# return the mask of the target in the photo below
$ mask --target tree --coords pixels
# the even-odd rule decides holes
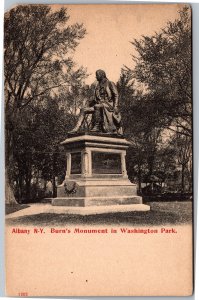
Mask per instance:
[[[133,58],[136,63],[135,69],[133,73],[138,82],[144,83],[146,91],[150,95],[149,99],[151,99],[159,117],[164,122],[163,126],[175,132],[178,128],[180,134],[192,136],[192,108],[191,101],[192,99],[191,90],[191,21],[190,10],[188,6],[185,6],[179,13],[179,18],[173,22],[168,22],[167,26],[159,32],[149,37],[144,35],[141,40],[134,40],[133,44],[138,54],[138,55]]]
[[[65,153],[59,143],[64,140],[68,131],[74,126],[76,117],[67,113],[66,113],[60,104],[61,99],[48,97],[43,99],[36,106],[28,105],[26,109],[21,112],[21,119],[18,120],[18,125],[14,132],[13,138],[14,144],[13,155],[15,169],[12,168],[12,178],[15,185],[15,193],[19,202],[30,201],[32,198],[31,190],[33,185],[36,185],[41,179],[45,181],[52,181],[54,195],[56,194],[55,179],[58,175],[64,175],[66,164]]]
[[[191,166],[192,164],[192,143],[191,138],[186,135],[182,135],[178,133],[174,136],[173,143],[176,147],[177,151],[177,158],[178,162],[181,167],[181,192],[184,193],[186,189],[185,184],[188,180],[185,180],[185,176],[187,175],[187,179],[191,178],[192,177],[191,172],[192,174],[192,167],[190,171],[189,168],[189,162]],[[190,186],[191,186],[190,182],[189,185]]]
[[[118,82],[118,88],[120,92],[120,102],[123,119],[123,125],[126,133],[133,145],[130,151],[128,167],[132,169],[129,172],[137,178],[140,190],[142,180],[149,178],[154,175],[163,179],[168,175],[175,172],[178,160],[182,166],[182,160],[186,167],[182,168],[182,179],[181,190],[184,191],[185,173],[188,164],[191,165],[191,160],[187,160],[187,153],[191,158],[190,151],[190,142],[192,135],[191,75],[191,24],[189,7],[185,6],[179,13],[179,18],[172,22],[168,22],[167,26],[151,36],[144,36],[139,40],[134,40],[132,43],[138,53],[132,57],[136,65],[133,70],[125,66],[122,70],[120,78]],[[169,139],[173,139],[177,133],[179,142],[176,146],[174,150],[169,143],[165,143],[164,133],[171,132]],[[173,153],[173,159],[168,159],[169,155]],[[162,170],[166,173],[164,177]],[[181,140],[178,136],[182,136]],[[166,163],[166,158],[169,163]]]
[[[34,106],[41,101],[42,97],[49,97],[58,93],[60,88],[75,82],[81,81],[85,76],[85,71],[81,68],[77,70],[74,69],[74,63],[70,57],[70,53],[75,50],[79,42],[84,36],[86,32],[82,24],[75,23],[69,26],[67,23],[69,16],[66,9],[62,8],[53,12],[49,6],[45,5],[19,5],[5,14],[4,57],[5,93],[6,131],[6,173],[7,191],[10,191],[6,198],[8,202],[15,201],[11,192],[13,183],[11,167],[14,162],[13,152],[14,142],[14,137],[19,121],[24,114],[23,111],[32,105]]]
[[[149,177],[153,175],[157,152],[158,151],[161,137],[162,125],[155,109],[154,109],[152,101],[149,100],[149,95],[144,93],[141,89],[137,89],[133,72],[128,68],[122,70],[119,80],[117,84],[120,97],[120,109],[122,113],[122,120],[125,133],[128,137],[132,144],[132,146],[127,157],[128,159],[128,172],[130,176],[137,177],[139,191],[141,191],[141,183],[144,177]]]

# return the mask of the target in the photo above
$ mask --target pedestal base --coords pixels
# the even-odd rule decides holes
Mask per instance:
[[[80,178],[75,180],[69,179],[66,183],[59,186],[57,190],[57,198],[52,200],[52,205],[65,206],[79,206],[79,207],[112,205],[131,204],[142,204],[142,198],[136,194],[136,185],[131,183],[128,179],[120,178],[121,179],[112,178],[108,179],[104,179],[100,178],[96,179],[93,178],[87,179]]]
[[[125,156],[126,156],[126,149],[130,146],[130,142],[123,138],[116,136],[114,137],[102,134],[98,135],[83,134],[67,138],[62,144],[65,147],[67,160],[67,168],[65,180],[62,185],[58,186],[57,191],[57,198],[52,200],[52,206],[64,206],[63,210],[76,211],[80,212],[83,214],[88,211],[95,214],[100,213],[116,212],[140,210],[148,210],[151,208],[142,204],[142,198],[137,195],[137,191],[136,184],[131,183],[127,176]]]
[[[103,197],[90,197],[70,198],[66,198],[58,197],[52,200],[52,205],[57,206],[67,206],[80,207],[99,206],[123,205],[132,204],[141,204],[142,202],[142,198],[138,196],[131,196],[133,197],[125,196],[109,197],[105,197],[101,196]]]
[[[61,207],[62,206],[57,206],[57,211],[59,208],[61,212],[65,214],[74,215],[79,215],[83,216],[96,215],[105,214],[116,213],[135,212],[133,211],[145,212],[150,210],[150,206],[142,204],[131,204],[127,205],[117,205],[103,206],[99,206],[79,207],[69,207],[65,206]]]

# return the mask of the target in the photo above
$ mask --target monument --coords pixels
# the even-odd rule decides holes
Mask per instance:
[[[118,108],[118,92],[114,83],[108,80],[103,69],[96,72],[97,85],[95,89],[95,100],[88,106],[81,109],[80,115],[77,123],[74,129],[68,133],[67,139],[61,143],[65,147],[67,169],[64,182],[57,188],[57,198],[52,199],[52,205],[72,207],[80,207],[77,211],[81,214],[98,213],[141,210],[142,211],[149,210],[150,206],[142,204],[142,197],[137,195],[137,191],[136,184],[131,183],[127,176],[126,165],[126,152],[131,143],[125,139],[121,124],[121,115]],[[92,119],[88,122],[89,115]]]

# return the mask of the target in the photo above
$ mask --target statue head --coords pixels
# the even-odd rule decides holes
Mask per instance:
[[[104,80],[102,79],[107,78],[106,75],[105,71],[104,71],[100,69],[96,71],[96,79],[99,81]]]

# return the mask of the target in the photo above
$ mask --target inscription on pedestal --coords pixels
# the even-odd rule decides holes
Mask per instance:
[[[112,153],[94,152],[93,150],[92,155],[92,173],[95,174],[122,174],[121,163],[121,155],[118,153]]]
[[[122,138],[92,135],[77,136],[69,138],[63,143],[66,148],[67,170],[65,180],[57,189],[57,198],[53,199],[52,205],[71,207],[75,212],[77,207],[82,207],[82,210],[93,206],[94,214],[98,213],[100,207],[117,207],[117,211],[122,212],[122,207],[126,206],[142,204],[142,198],[137,195],[136,184],[131,183],[128,178],[126,170],[126,150],[130,144],[129,142]],[[148,205],[145,209],[148,210]]]
[[[81,152],[77,152],[75,153],[71,153],[71,174],[81,174]]]

